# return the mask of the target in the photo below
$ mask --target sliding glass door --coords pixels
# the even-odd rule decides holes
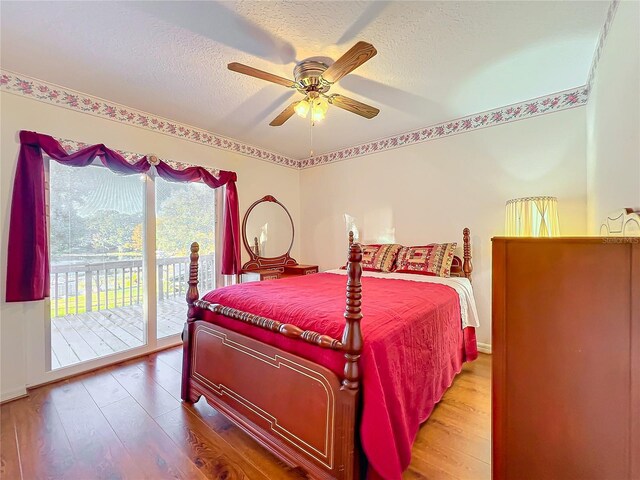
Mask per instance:
[[[139,176],[120,176],[101,166],[75,168],[51,162],[49,175],[51,330],[51,368],[55,369],[141,346],[146,343],[146,327],[143,313],[143,250],[142,227],[144,220],[144,185]]]
[[[186,307],[185,298],[189,273],[189,263],[190,243],[196,241],[200,244],[199,279],[199,286],[201,293],[215,288],[214,234],[215,228],[215,191],[201,183],[173,183],[156,176],[155,182],[156,258],[157,277],[156,282],[157,301],[156,305],[157,317],[157,338],[181,333],[186,317]]]
[[[171,183],[152,175],[118,175],[98,164],[81,168],[70,167],[51,161],[49,165],[48,200],[50,247],[51,297],[50,322],[50,354],[52,370],[94,360],[146,345],[155,345],[157,339],[179,338],[186,318],[185,296],[187,287],[189,245],[193,240],[201,244],[200,287],[204,292],[215,287],[214,243],[215,215],[215,191],[201,183]]]

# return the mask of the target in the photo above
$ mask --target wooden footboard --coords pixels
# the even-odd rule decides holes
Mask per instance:
[[[224,413],[251,436],[292,466],[301,467],[315,478],[356,479],[356,441],[355,437],[357,397],[354,391],[343,389],[339,380],[333,372],[307,360],[205,321],[196,320],[192,325],[189,377],[186,401],[195,402],[203,395],[211,406]]]
[[[304,469],[314,478],[352,480],[360,477],[360,452],[357,431],[360,373],[357,365],[363,347],[360,329],[361,311],[361,247],[357,244],[349,245],[349,255],[344,334],[341,340],[262,317],[201,300],[197,289],[198,263],[198,246],[195,242],[191,248],[190,278],[187,295],[188,317],[183,334],[183,357],[182,400],[195,403],[202,395],[214,407],[222,412],[255,439],[290,465]],[[204,309],[324,348],[343,351],[345,356],[344,378],[339,378],[331,371],[315,363],[201,319]]]

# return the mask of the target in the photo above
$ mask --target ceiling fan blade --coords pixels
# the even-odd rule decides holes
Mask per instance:
[[[299,102],[297,101],[292,103],[288,106],[276,117],[270,122],[269,126],[280,126],[286,122],[295,112],[295,107]]]
[[[344,54],[325,71],[322,76],[328,83],[334,83],[370,59],[378,53],[374,46],[366,42],[360,41]]]
[[[364,117],[370,119],[376,116],[380,110],[376,108],[345,96],[337,94],[330,96],[330,101],[333,105]]]
[[[271,82],[285,86],[285,87],[296,88],[297,84],[291,80],[239,63],[234,62],[228,64],[228,69],[240,73]]]

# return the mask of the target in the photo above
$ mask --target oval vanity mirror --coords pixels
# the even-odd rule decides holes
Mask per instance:
[[[247,211],[244,217],[242,226],[244,246],[252,259],[243,266],[243,270],[252,270],[291,265],[297,265],[296,261],[289,256],[294,241],[294,226],[293,221],[286,207],[272,196],[268,195],[253,203]]]

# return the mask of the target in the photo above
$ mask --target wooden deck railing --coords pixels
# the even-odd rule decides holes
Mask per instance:
[[[143,267],[142,260],[129,260],[76,265],[50,266],[51,316],[54,317],[139,304],[143,301]],[[157,301],[185,295],[189,272],[189,256],[156,259]],[[214,255],[202,255],[203,261],[200,280],[203,289],[210,290],[215,287],[215,264]]]

